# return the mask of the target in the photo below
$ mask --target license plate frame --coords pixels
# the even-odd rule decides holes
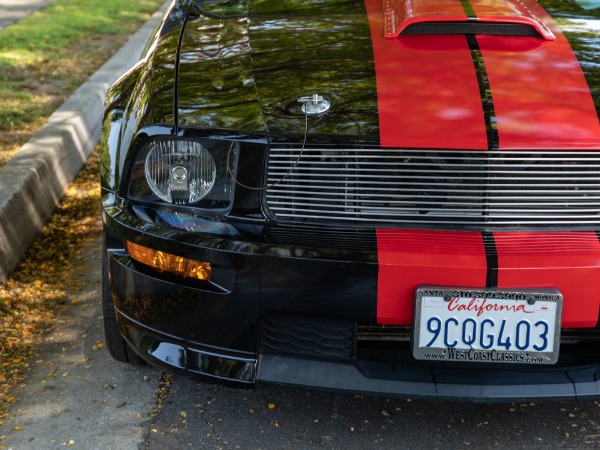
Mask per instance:
[[[563,296],[558,289],[490,289],[458,287],[420,286],[415,290],[415,307],[412,343],[414,359],[431,361],[473,363],[554,364],[558,361],[561,327]]]

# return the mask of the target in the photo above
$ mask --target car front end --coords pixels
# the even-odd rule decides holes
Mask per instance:
[[[492,400],[599,398],[600,394],[599,295],[595,290],[600,274],[600,126],[597,119],[600,99],[598,8],[546,0],[445,2],[389,1],[295,1],[273,4],[253,1],[173,2],[154,34],[142,60],[109,89],[102,136],[101,173],[105,252],[105,315],[109,350],[120,360],[139,358],[170,371],[248,387],[260,382],[390,396]]]

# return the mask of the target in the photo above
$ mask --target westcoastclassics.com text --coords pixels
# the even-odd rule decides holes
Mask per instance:
[[[508,351],[469,349],[461,349],[450,348],[437,352],[425,353],[425,359],[432,360],[459,361],[477,362],[520,363],[530,364],[531,363],[543,363],[543,358],[539,356],[526,353]]]

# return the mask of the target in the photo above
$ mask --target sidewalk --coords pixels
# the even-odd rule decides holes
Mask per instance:
[[[39,9],[53,1],[54,0],[0,0],[0,29],[4,28],[9,25],[25,17],[34,11]]]
[[[35,347],[35,357],[31,357],[25,383],[13,391],[18,397],[5,424],[0,426],[0,447],[9,450],[44,450],[71,447],[75,449],[141,449],[145,431],[141,424],[147,420],[154,407],[161,372],[148,366],[123,364],[113,360],[105,347],[98,346],[98,342],[105,342],[102,318],[101,290],[101,235],[81,252],[80,268],[72,276],[84,289],[68,288],[65,294],[69,300],[57,306],[56,316]]]
[[[137,62],[147,40],[169,2],[167,2],[124,46],[77,90],[70,98],[49,117],[46,123],[17,153],[0,171],[0,284],[6,281],[41,228],[61,199],[65,190],[78,172],[97,143],[100,135],[104,101],[107,89],[119,76]]]

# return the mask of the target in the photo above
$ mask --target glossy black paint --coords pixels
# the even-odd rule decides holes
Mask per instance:
[[[180,125],[268,133],[272,136],[282,135],[288,138],[303,133],[304,120],[297,98],[320,93],[332,102],[331,112],[312,124],[309,133],[369,137],[376,141],[378,137],[376,91],[372,47],[366,13],[363,2],[338,0],[326,2],[317,0],[276,2],[234,2],[237,6],[235,10],[241,17],[221,19],[200,15],[190,19],[183,37],[182,45],[178,97]]]
[[[186,12],[175,3],[172,8],[168,9],[150,39],[142,59],[110,87],[107,94],[103,124],[100,141],[102,151],[101,156],[100,179],[102,188],[112,191],[118,190],[121,184],[122,170],[131,150],[137,148],[133,140],[145,137],[139,135],[140,130],[147,126],[165,125],[166,129],[158,129],[169,136],[174,128],[174,95],[175,81],[174,72],[176,65],[176,51]]]
[[[579,61],[592,95],[597,112],[600,118],[600,68],[598,64],[600,60],[600,25],[600,8],[590,9],[585,9],[581,5],[586,3],[563,0],[540,0],[539,2],[557,22],[561,28]]]
[[[264,242],[262,227],[249,228],[248,223],[230,221],[240,231],[238,240],[222,236],[187,232],[143,221],[133,213],[115,204],[104,213],[106,246],[109,252],[109,264],[116,308],[123,314],[154,329],[187,341],[222,347],[257,351],[258,334],[248,331],[256,326],[264,314],[276,311],[285,311],[346,317],[361,322],[373,322],[375,315],[377,267],[375,255],[364,252],[301,248]],[[177,254],[192,259],[211,262],[213,275],[210,283],[188,281],[158,274],[132,262],[123,250],[123,239],[151,248]],[[238,336],[248,336],[243,342],[237,342]]]
[[[363,1],[284,0],[276,2],[247,1],[175,3],[153,35],[142,61],[112,86],[108,94],[102,134],[101,173],[104,230],[113,299],[120,318],[121,331],[135,350],[148,360],[167,369],[225,380],[254,381],[247,373],[260,357],[260,329],[266,314],[287,313],[333,318],[361,324],[375,323],[378,264],[374,229],[324,230],[309,226],[290,227],[272,222],[262,209],[262,191],[236,186],[234,208],[225,218],[197,218],[194,231],[181,230],[160,220],[156,210],[193,212],[191,208],[152,204],[133,205],[126,197],[128,176],[135,153],[152,136],[209,137],[241,141],[239,182],[259,188],[264,184],[264,167],[268,141],[302,141],[305,122],[296,99],[316,93],[326,96],[333,104],[329,115],[309,120],[308,138],[315,144],[379,144],[374,64],[368,24]],[[214,273],[210,283],[186,280],[157,273],[131,260],[124,250],[124,240],[201,261],[211,261]],[[598,109],[600,101],[600,49],[589,45],[600,38],[598,28],[584,21],[598,21],[599,10],[585,12],[580,8],[565,15],[564,21],[576,21],[577,26],[565,31],[581,63]],[[295,380],[277,370],[282,360],[269,356],[258,371],[259,379],[280,384],[319,385],[316,374],[349,368],[312,361],[313,371]],[[394,378],[390,368],[358,362],[350,374],[356,391],[378,392],[373,378]],[[397,393],[436,396],[429,368],[412,368]],[[554,17],[562,18],[563,1],[541,0]],[[323,383],[323,388],[352,390],[348,384]],[[520,376],[517,369],[514,384],[500,389],[506,398]],[[476,385],[474,376],[460,378]],[[181,40],[180,62],[176,58]],[[556,382],[549,374],[548,384]],[[528,374],[531,383],[537,376]]]

